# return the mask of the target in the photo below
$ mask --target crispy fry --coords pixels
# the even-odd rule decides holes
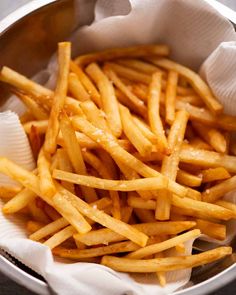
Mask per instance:
[[[167,155],[169,151],[168,148],[167,140],[164,131],[162,123],[159,112],[160,99],[161,91],[161,80],[162,78],[161,73],[156,73],[152,74],[152,79],[149,87],[148,100],[148,118],[152,132],[157,136],[158,143],[158,147],[162,153],[167,153]]]
[[[210,182],[218,180],[222,180],[230,178],[231,176],[227,170],[223,167],[219,167],[215,168],[210,168],[206,170],[202,170],[201,172],[202,176],[202,183]]]
[[[192,124],[194,128],[201,137],[209,144],[213,147],[215,151],[222,153],[225,153],[226,151],[226,142],[225,138],[222,133],[221,133],[216,129],[207,127],[202,124],[198,122],[192,122]]]
[[[194,148],[206,150],[212,151],[213,149],[210,145],[205,142],[200,138],[198,137],[196,137],[194,138],[189,141],[189,145]]]
[[[145,209],[138,208],[134,208],[134,212],[135,214],[142,223],[146,223],[155,222],[155,216],[153,212],[154,211],[152,211]]]
[[[236,187],[236,176],[234,176],[230,178],[225,180],[220,183],[205,190],[202,195],[204,201],[207,202],[211,202],[211,203],[216,201],[222,197],[227,193],[234,190]]]
[[[37,128],[33,125],[30,130],[29,137],[30,144],[34,158],[37,162],[38,155],[42,146],[43,142],[40,134],[39,133]]]
[[[106,114],[107,121],[110,129],[114,135],[114,136],[119,137],[122,131],[120,116],[119,112],[117,99],[115,95],[114,89],[112,84],[108,79],[107,77],[102,71],[97,64],[94,63],[89,65],[86,69],[86,71],[89,75],[95,82],[101,94],[102,105],[104,110]]]
[[[222,113],[223,109],[223,107],[213,95],[210,89],[206,83],[202,80],[200,76],[188,68],[167,59],[157,59],[156,57],[148,59],[156,65],[169,70],[173,70],[175,71],[184,77],[191,84],[194,89],[201,97],[210,110],[213,114],[218,114]]]
[[[201,185],[202,181],[202,177],[198,175],[194,175],[186,171],[182,170],[178,170],[177,173],[177,182],[183,185],[185,185],[191,187],[199,187]]]
[[[236,217],[236,205],[233,203],[227,201],[221,200],[219,200],[214,203],[217,205],[223,207],[232,211],[235,215]]]
[[[190,231],[175,237],[162,242],[144,247],[126,255],[127,258],[137,259],[141,259],[147,256],[155,254],[163,251],[178,245],[191,239],[196,238],[201,234],[200,230],[196,229]]]
[[[0,198],[3,199],[11,199],[17,195],[22,189],[21,187],[13,186],[0,186]]]
[[[36,221],[44,223],[49,223],[50,221],[50,219],[48,217],[40,207],[38,206],[37,205],[36,199],[33,199],[32,201],[27,204],[31,217]]]
[[[68,89],[69,91],[77,100],[82,101],[90,100],[90,96],[87,92],[82,84],[78,78],[76,74],[72,73],[70,73],[68,77]]]
[[[135,124],[131,115],[129,109],[121,105],[119,107],[120,111],[122,126],[125,134],[130,141],[135,147],[141,155],[145,157],[145,156],[150,154],[152,150],[152,143],[146,138]]]
[[[158,143],[157,142],[157,136],[151,131],[149,127],[142,119],[135,116],[132,116],[134,122],[144,136],[150,141],[154,144]]]
[[[232,253],[232,247],[220,247],[213,250],[206,251],[202,253],[188,256],[170,257],[164,258],[160,258],[145,260],[139,260],[124,258],[120,258],[112,256],[104,256],[101,262],[102,264],[111,268],[117,271],[126,272],[146,272],[144,273],[150,272],[165,271],[178,270],[182,269],[195,267],[197,266],[206,264],[222,258]]]
[[[149,236],[162,235],[176,234],[194,227],[196,224],[196,222],[190,221],[180,221],[176,222],[171,221],[167,222],[162,222],[144,223],[133,225],[131,226]],[[94,230],[86,234],[82,235],[77,234],[73,236],[77,240],[89,246],[94,245],[102,244],[106,244],[112,242],[116,242],[120,241],[127,240],[127,238],[107,228],[104,229]]]
[[[32,234],[33,233],[40,229],[41,227],[45,226],[45,224],[40,222],[32,221],[34,220],[29,220],[26,225],[26,228],[28,232]]]
[[[166,109],[166,114],[165,118],[167,123],[171,125],[174,121],[175,117],[175,106],[176,94],[176,90],[178,82],[178,73],[174,71],[170,70],[168,74],[166,90],[166,97],[165,101]]]
[[[55,234],[43,243],[43,244],[47,246],[51,249],[55,248],[56,247],[69,238],[76,232],[75,228],[72,226],[70,225]]]
[[[48,120],[43,120],[41,121],[30,121],[26,123],[23,124],[23,125],[25,132],[29,134],[31,132],[32,128],[32,127],[37,129],[37,132],[40,134],[42,134],[46,132],[48,124]]]
[[[115,59],[125,57],[141,57],[151,55],[153,55],[168,56],[169,52],[169,49],[167,45],[157,45],[153,44],[155,45],[141,45],[132,47],[122,48],[118,48],[108,49],[101,52],[93,53],[88,54],[80,56],[75,59],[75,63],[82,66],[92,62],[99,61],[103,61]]]
[[[222,224],[219,224],[207,221],[206,220],[196,219],[197,224],[196,227],[197,228],[201,230],[201,233],[206,235],[212,238],[220,240],[224,240],[226,237],[226,226]]]
[[[80,174],[87,175],[86,167],[83,158],[81,150],[76,137],[75,132],[73,128],[69,119],[66,114],[61,114],[60,128],[63,136],[64,142],[69,158],[76,173]],[[81,187],[82,192],[87,202],[92,202],[96,200],[97,200],[97,196],[95,190],[91,188],[85,187]]]
[[[91,98],[97,106],[101,107],[101,100],[100,95],[96,88],[93,84],[92,82],[86,74],[75,62],[71,61],[70,62],[70,70],[78,76],[78,78],[82,84],[89,94]]]

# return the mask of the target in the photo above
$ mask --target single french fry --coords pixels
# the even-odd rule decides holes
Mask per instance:
[[[175,117],[175,107],[176,93],[178,81],[178,73],[172,70],[170,70],[168,74],[166,90],[165,96],[166,96],[165,102],[166,110],[166,114],[165,118],[167,123],[171,125],[174,121]]]
[[[64,198],[61,198],[60,195],[61,194],[57,194],[53,197],[53,201],[55,208],[60,210],[60,212],[65,219],[69,221],[71,225],[73,225],[76,230],[77,231],[82,234],[86,233],[91,230],[91,226],[89,224],[80,213],[69,201]]]
[[[224,114],[217,115],[217,116],[213,115],[210,111],[204,108],[194,106],[189,103],[186,103],[180,100],[176,100],[176,109],[181,110],[181,109],[185,109],[190,115],[190,120],[192,121],[196,121],[204,124],[208,126],[216,128],[216,127],[229,131],[235,131],[236,129],[236,117]]]
[[[85,164],[83,158],[82,154],[81,149],[77,140],[75,132],[73,128],[69,119],[66,114],[61,114],[60,128],[63,136],[64,142],[69,158],[76,173],[86,175],[87,173]],[[97,195],[94,189],[86,187],[81,187],[82,192],[87,202],[92,202],[96,200],[97,200]]]
[[[192,122],[192,124],[197,133],[209,144],[213,147],[215,151],[222,153],[225,153],[226,151],[226,141],[224,135],[219,131],[217,129],[208,127],[198,122]]]
[[[77,249],[55,249],[54,252],[57,255],[64,258],[67,258],[75,260],[82,258],[93,257],[101,256],[109,254],[120,253],[134,251],[141,247],[139,247],[139,246],[134,243],[129,241],[125,241],[125,242],[116,243],[111,245],[81,250]]]
[[[96,152],[96,153],[106,168],[112,180],[113,179],[118,179],[118,176],[117,167],[111,156],[104,150],[102,149],[98,149]]]
[[[201,98],[201,97],[197,96],[199,95],[191,94],[193,95],[177,96],[176,99],[182,101],[180,102],[188,103],[194,106],[199,107],[204,107],[205,105]]]
[[[203,199],[205,202],[209,202],[212,203],[216,201],[222,197],[227,193],[231,191],[235,190],[236,186],[236,176],[234,176],[230,178],[225,180],[220,183],[213,186],[205,190],[202,194]]]
[[[36,198],[36,194],[30,190],[25,188],[26,189],[24,189],[18,193],[4,205],[2,209],[3,213],[7,214],[11,214],[19,211],[27,206],[30,202]]]
[[[161,252],[176,246],[191,239],[196,238],[201,234],[199,233],[201,233],[199,229],[195,229],[175,237],[162,242],[144,247],[126,255],[127,258],[136,259],[141,259],[147,256],[155,254],[159,252]]]
[[[156,72],[160,72],[164,75],[163,76],[166,74],[165,71],[164,71],[156,66],[147,62],[136,59],[130,59],[124,58],[126,59],[120,59],[116,60],[117,63],[127,67],[132,68],[141,72],[142,72],[146,74],[150,74],[151,75]]]
[[[215,249],[203,252],[203,253],[187,256],[171,257],[150,259],[148,260],[139,260],[124,258],[120,258],[113,256],[104,256],[102,259],[101,264],[111,268],[117,271],[126,272],[139,272],[144,273],[162,271],[180,270],[181,269],[190,268],[206,264],[220,259],[228,255],[232,254],[232,247],[220,247]]]
[[[126,206],[122,208],[121,216],[121,220],[126,223],[129,223],[129,221],[131,217],[133,210],[134,209],[128,206]]]
[[[76,74],[72,73],[70,73],[68,77],[68,89],[69,91],[77,100],[82,101],[90,100],[90,96],[87,92],[82,84],[78,78]]]
[[[125,223],[119,220],[115,219],[98,209],[90,206],[85,202],[76,196],[65,190],[61,190],[59,194],[54,196],[53,200],[58,199],[63,202],[63,200],[67,200],[80,212],[87,217],[116,232],[119,234],[121,234],[140,246],[146,245],[148,237],[144,234],[136,229]]]
[[[168,56],[169,52],[169,47],[166,45],[157,45],[153,44],[155,45],[141,45],[132,47],[122,48],[118,48],[108,49],[100,52],[92,53],[80,56],[75,59],[75,63],[82,66],[92,62],[99,61],[103,61],[115,59],[125,57],[141,57],[151,55],[153,55]]]
[[[72,226],[70,225],[55,234],[43,243],[43,244],[47,246],[51,249],[55,248],[56,247],[69,238],[75,233],[76,233],[76,229]]]
[[[48,126],[45,137],[44,148],[47,153],[51,154],[55,152],[57,144],[57,138],[59,131],[59,116],[62,109],[63,109],[67,92],[68,82],[69,67],[71,51],[71,44],[68,42],[63,42],[58,44],[58,58],[59,70],[57,84],[54,96],[51,110],[48,123]]]
[[[187,198],[179,198],[178,196],[174,195],[173,194],[172,201],[172,205],[173,205],[179,208],[185,209],[189,209],[195,212],[197,212],[206,216],[217,219],[222,220],[228,220],[236,217],[235,216],[234,213],[230,210],[214,204],[208,203],[205,200],[203,195],[203,201],[199,201]]]
[[[157,136],[158,143],[158,147],[162,153],[167,153],[168,155],[168,146],[162,123],[159,112],[160,101],[161,89],[161,84],[162,74],[157,72],[152,75],[152,79],[149,87],[148,100],[148,118],[152,132]]]
[[[114,84],[126,97],[135,107],[137,112],[143,116],[145,117],[147,110],[146,105],[145,107],[144,102],[134,95],[129,89],[121,80],[112,69],[108,68],[110,67],[105,65],[104,70],[105,73],[108,77]]]
[[[125,134],[130,141],[135,147],[141,155],[141,156],[145,156],[150,154],[152,150],[152,143],[146,138],[135,124],[131,115],[129,109],[121,105],[119,105],[121,119],[123,130]]]
[[[223,167],[219,167],[215,168],[210,168],[206,170],[202,170],[201,172],[202,176],[202,183],[210,182],[218,180],[224,180],[230,178],[231,176],[227,170]]]
[[[21,101],[25,104],[28,109],[32,114],[35,119],[40,120],[44,120],[48,119],[49,116],[47,112],[35,101],[29,96],[26,95],[18,91],[14,91],[14,92]]]
[[[192,174],[186,171],[182,170],[178,170],[177,173],[177,179],[176,177],[177,182],[183,185],[185,185],[191,187],[199,187],[201,185],[202,181],[202,177],[195,175]]]
[[[36,119],[35,118],[29,111],[26,111],[24,114],[19,117],[21,124],[23,124]]]
[[[38,156],[41,148],[43,144],[43,142],[42,138],[37,129],[35,126],[31,126],[30,132],[28,136],[30,144],[34,158],[37,161]]]
[[[182,143],[183,143],[184,136],[187,124],[189,115],[186,111],[182,110],[177,112],[173,123],[170,130],[168,137],[168,145],[171,150],[170,156],[165,156],[163,159],[161,169],[161,173],[170,179],[174,181],[176,180],[179,162],[179,155]],[[164,189],[157,198],[155,217],[159,220],[168,220],[170,217],[170,213],[172,194],[168,191]]]
[[[218,114],[222,113],[223,109],[223,107],[220,103],[213,95],[210,88],[208,86],[202,79],[198,74],[186,67],[170,60],[164,58],[162,59],[158,59],[154,57],[155,58],[150,58],[149,60],[156,65],[169,70],[173,70],[180,74],[181,75],[191,84],[194,89],[201,97],[204,102],[208,107],[213,114]]]
[[[144,223],[132,225],[132,227],[140,231],[149,236],[162,235],[176,234],[192,228],[196,225],[196,222],[190,221],[177,221],[179,222],[167,221],[169,222],[164,222]],[[102,244],[106,244],[112,242],[116,242],[120,241],[127,240],[127,238],[107,228],[103,229],[93,230],[88,233],[83,235],[77,234],[73,235],[75,239],[89,246],[94,245]]]
[[[210,151],[194,148],[190,146],[184,146],[181,148],[180,155],[180,161],[184,163],[189,163],[192,165],[201,166],[199,167],[214,168],[221,167],[225,168],[228,172],[236,173],[236,157],[222,154],[212,151]]]
[[[2,199],[6,199],[6,200],[14,198],[17,194],[21,192],[22,188],[18,186],[0,186],[0,198]]]
[[[97,106],[101,107],[101,100],[100,95],[98,91],[92,82],[86,74],[75,62],[71,61],[70,62],[70,70],[77,75],[78,78],[82,84],[89,94],[91,98]]]
[[[222,224],[219,224],[215,223],[200,219],[196,219],[197,224],[196,227],[196,228],[200,229],[201,233],[206,235],[212,238],[220,240],[224,240],[226,237],[226,226]]]
[[[148,88],[147,89],[146,85],[139,83],[133,83],[130,87],[130,89],[137,97],[145,102],[147,102]]]
[[[102,104],[104,111],[106,114],[107,121],[110,129],[114,135],[114,136],[118,137],[121,135],[122,129],[119,111],[118,107],[118,103],[117,99],[115,95],[114,89],[112,84],[96,63],[94,63],[89,65],[86,69],[87,74],[94,80],[101,94],[101,98]]]
[[[73,167],[68,156],[67,152],[63,149],[58,149],[57,151],[58,161],[58,165],[59,169],[65,171],[69,172],[73,172]],[[63,182],[62,180],[61,184],[62,186],[73,193],[74,193],[74,186],[73,184],[68,182]]]
[[[227,201],[221,200],[219,200],[214,203],[217,205],[223,207],[232,211],[235,215],[236,217],[236,205],[233,203]]]
[[[56,193],[56,189],[54,184],[53,181],[50,170],[50,162],[45,154],[44,149],[45,148],[41,148],[41,150],[40,150],[37,162],[38,173],[39,179],[40,190],[43,195],[45,195],[50,198]]]
[[[164,177],[160,173],[144,164],[139,160],[126,151],[115,141],[113,137],[99,129],[95,127],[91,124],[85,119],[77,116],[73,118],[72,123],[75,129],[79,129],[95,141],[99,140],[99,144],[112,156],[114,160],[117,160],[125,164],[136,171],[136,172],[145,177]],[[175,182],[169,180],[168,189],[169,189],[179,195],[183,196],[187,194],[187,189],[179,185]]]

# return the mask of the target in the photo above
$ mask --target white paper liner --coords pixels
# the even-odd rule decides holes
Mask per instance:
[[[236,35],[231,24],[203,1],[161,0],[129,0],[115,0],[111,1],[103,0],[97,0],[94,23],[90,26],[85,26],[80,29],[72,36],[73,46],[73,54],[104,49],[111,47],[118,47],[149,43],[167,43],[172,49],[171,57],[177,61],[191,67],[195,70],[201,68],[201,74],[208,82],[217,98],[223,102],[227,112],[235,114],[235,95],[236,87],[234,71],[236,66],[235,45]],[[49,249],[38,243],[25,239],[25,231],[22,219],[15,217],[7,218],[0,212],[0,222],[4,231],[0,233],[0,246],[7,250],[14,256],[37,272],[43,275],[53,290],[59,294],[99,294],[103,295],[140,294],[169,294],[182,287],[189,281],[191,270],[172,272],[167,274],[169,284],[164,288],[160,288],[158,284],[152,284],[149,279],[154,276],[134,275],[143,281],[139,283],[126,274],[115,272],[105,266],[83,263],[77,263],[67,264],[59,262],[54,262]],[[55,85],[56,64],[55,60],[50,63],[46,73],[52,75],[46,85],[53,89]],[[81,12],[88,2],[78,0]],[[189,243],[187,249],[191,253],[191,243]],[[6,107],[12,109],[11,103]],[[13,153],[9,158],[14,160]],[[19,112],[16,106],[14,111]],[[17,145],[13,146],[16,152]]]

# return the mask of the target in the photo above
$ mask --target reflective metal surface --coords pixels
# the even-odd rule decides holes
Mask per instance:
[[[95,0],[79,0],[88,6],[87,7],[84,20],[75,16],[74,0],[36,0],[22,7],[11,14],[0,23],[0,66],[6,65],[28,76],[32,76],[47,65],[49,59],[56,49],[58,42],[66,39],[77,25],[88,23],[92,21],[91,8],[95,3]],[[221,287],[236,278],[236,272],[235,255],[214,264],[207,266],[198,268],[193,271],[191,279],[193,286],[189,288],[173,293],[176,295],[200,295],[209,293]],[[52,294],[46,283],[30,270],[4,253],[0,251],[0,270],[12,279],[28,288],[36,293],[44,295]],[[226,17],[228,17],[232,22],[236,21],[236,13],[222,6],[219,7],[216,3],[215,8]],[[0,83],[1,103],[8,97],[7,89]],[[205,0],[211,4],[215,4],[213,0]],[[236,243],[233,243],[234,253],[236,250]]]

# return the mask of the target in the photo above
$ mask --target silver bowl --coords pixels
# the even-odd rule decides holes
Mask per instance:
[[[23,6],[8,16],[0,22],[0,66],[6,65],[28,76],[32,76],[44,68],[47,64],[51,56],[56,50],[58,42],[66,39],[73,31],[77,27],[82,25],[91,23],[93,19],[93,10],[96,0],[79,0],[83,5],[84,11],[77,11],[75,16],[75,0],[38,0],[29,3]],[[216,263],[202,267],[193,270],[190,283],[191,287],[185,289],[174,293],[176,295],[202,295],[213,291],[223,286],[236,278],[236,271],[235,256],[233,255]],[[44,279],[7,254],[0,250],[0,271],[18,283],[40,295],[46,295],[53,294]],[[213,0],[206,0],[233,23],[236,28],[236,13]],[[7,88],[0,82],[1,104],[9,95]],[[236,243],[232,243],[232,246],[236,252]]]

